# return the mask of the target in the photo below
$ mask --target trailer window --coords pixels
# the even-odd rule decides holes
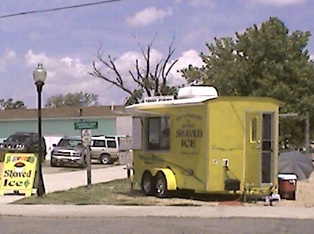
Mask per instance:
[[[257,142],[257,125],[258,123],[257,118],[252,118],[251,123],[251,135],[250,133],[251,137],[251,142]]]
[[[169,118],[165,117],[153,117],[148,119],[148,150],[169,150],[170,148],[170,135],[169,122]]]

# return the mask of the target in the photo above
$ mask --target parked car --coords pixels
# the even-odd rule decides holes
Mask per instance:
[[[33,153],[38,154],[39,152],[39,137],[38,133],[32,132],[17,132],[11,135],[1,143],[0,144],[0,149],[4,155],[5,152],[16,152],[29,153]],[[44,137],[41,137],[41,143],[43,160],[44,160],[47,153],[46,144]]]
[[[51,155],[50,164],[52,167],[68,165],[73,165],[78,166],[84,169],[87,165],[86,155],[86,151],[82,143],[82,140],[80,136],[65,136],[59,140],[58,144],[53,144],[53,150],[51,151]]]
[[[100,163],[105,164],[112,164],[117,161],[118,161],[119,157],[118,158],[119,145],[118,138],[113,136],[112,137],[104,136],[95,136],[91,138],[91,145],[90,149],[91,155],[91,159],[94,159],[99,160]]]
[[[87,166],[87,159],[86,150],[82,144],[82,140],[80,136],[68,136],[61,138],[57,145],[53,144],[53,149],[51,155],[50,163],[52,167],[58,166],[69,165],[76,165],[83,168]],[[114,137],[101,136],[91,137],[90,151],[91,159],[97,160],[103,164],[112,164],[119,160],[118,156],[119,146],[118,138]]]

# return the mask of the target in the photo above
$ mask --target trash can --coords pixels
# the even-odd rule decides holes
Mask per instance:
[[[296,200],[297,181],[297,176],[294,174],[278,174],[278,192],[282,199],[283,198],[289,200]]]

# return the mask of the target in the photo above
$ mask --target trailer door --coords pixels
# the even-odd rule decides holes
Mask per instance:
[[[246,113],[246,135],[245,166],[245,180],[248,186],[256,186],[267,185],[272,182],[273,167],[274,163],[273,146],[274,142],[273,119],[273,113],[259,113],[256,112],[252,113]]]

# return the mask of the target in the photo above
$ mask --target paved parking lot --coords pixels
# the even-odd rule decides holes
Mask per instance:
[[[50,165],[50,161],[45,161],[42,165],[42,169],[44,174],[60,173],[64,172],[77,171],[86,170],[86,168],[82,168],[66,166],[58,167],[51,167]],[[91,168],[94,169],[99,169],[111,167],[116,166],[116,164],[110,165],[111,164],[107,165],[101,164],[97,161],[95,160],[96,161],[92,161]]]

